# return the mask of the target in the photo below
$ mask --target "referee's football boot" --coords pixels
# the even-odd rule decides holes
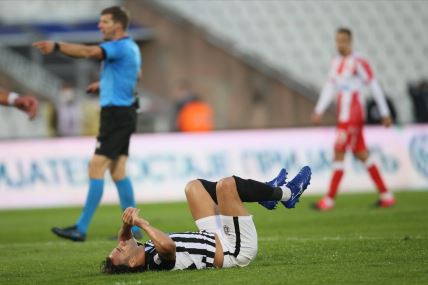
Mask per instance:
[[[82,242],[85,241],[86,235],[79,232],[76,225],[72,226],[64,228],[54,227],[51,229],[53,233],[62,238],[69,239],[69,240]]]
[[[291,192],[291,197],[286,201],[281,201],[282,204],[287,208],[294,208],[296,203],[299,202],[300,197],[307,188],[309,186],[311,178],[311,170],[309,166],[304,166],[299,172],[292,180],[285,184],[285,187],[289,188]]]
[[[266,182],[266,184],[272,187],[279,187],[284,185],[285,184],[288,173],[287,173],[286,169],[282,168],[277,176],[272,180],[268,182]],[[257,202],[264,207],[269,210],[274,210],[277,206],[278,201],[270,200],[272,201],[263,201]]]

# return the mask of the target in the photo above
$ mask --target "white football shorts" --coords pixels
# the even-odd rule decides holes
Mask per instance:
[[[258,242],[256,229],[251,215],[249,216],[241,216],[235,217],[229,216],[217,215],[203,218],[196,221],[196,225],[201,231],[203,230],[217,234],[223,248],[224,256],[223,268],[226,268],[238,266],[242,267],[246,266],[256,257],[258,248]]]

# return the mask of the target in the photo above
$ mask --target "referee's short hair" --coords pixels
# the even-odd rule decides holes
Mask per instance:
[[[112,6],[107,8],[106,8],[101,11],[101,15],[105,15],[108,14],[112,15],[112,20],[115,22],[119,22],[122,26],[124,30],[127,30],[129,23],[129,13],[123,8],[119,6]]]
[[[346,34],[351,40],[352,38],[352,32],[349,28],[345,27],[340,27],[337,29],[337,33],[341,33]]]

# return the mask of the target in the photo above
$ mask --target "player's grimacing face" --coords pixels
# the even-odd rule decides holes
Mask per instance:
[[[114,36],[118,27],[118,24],[113,21],[112,16],[111,14],[103,14],[105,15],[101,15],[99,20],[98,27],[101,32],[103,35],[103,39],[106,40],[111,40]]]
[[[352,41],[348,34],[339,32],[339,33],[336,34],[336,44],[337,50],[341,55],[345,56],[350,54],[352,50]]]
[[[136,257],[141,256],[141,251],[145,252],[144,251],[144,247],[138,245],[135,239],[132,238],[126,241],[120,241],[118,245],[113,249],[109,255],[109,256],[112,260],[113,264],[118,265],[129,265],[131,259]],[[143,260],[139,260],[139,264],[145,261]]]

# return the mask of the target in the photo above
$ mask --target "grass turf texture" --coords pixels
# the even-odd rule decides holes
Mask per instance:
[[[309,207],[318,197],[304,197],[295,210],[286,210],[282,206],[274,211],[268,211],[255,204],[247,205],[253,215],[259,235],[259,252],[255,261],[245,268],[173,272],[150,272],[134,274],[108,276],[100,273],[99,264],[116,243],[107,239],[116,233],[120,225],[120,212],[118,206],[103,206],[99,208],[92,223],[87,241],[83,243],[75,243],[57,238],[50,231],[51,225],[67,226],[72,224],[80,212],[80,208],[0,211],[0,284],[158,284],[300,284],[428,284],[428,192],[399,192],[397,196],[397,205],[390,209],[378,209],[373,207],[375,194],[352,194],[339,196],[336,209],[326,213],[317,213]],[[152,224],[166,231],[195,230],[186,204],[182,203],[140,205],[142,213]]]

